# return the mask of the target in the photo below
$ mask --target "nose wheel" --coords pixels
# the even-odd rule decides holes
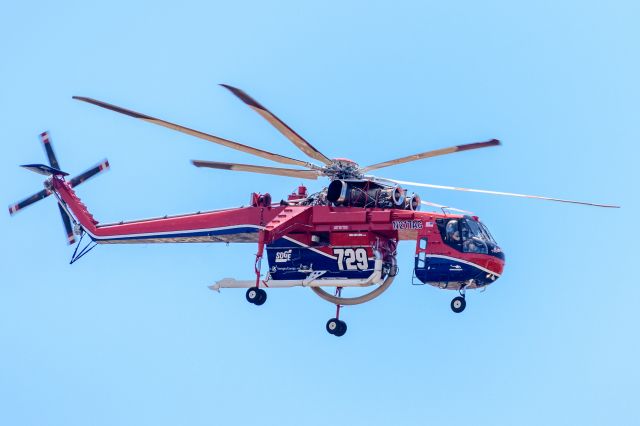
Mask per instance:
[[[246,295],[246,300],[250,303],[254,304],[258,306],[264,304],[267,299],[267,294],[265,290],[256,287],[252,287],[247,290]]]
[[[465,297],[463,294],[462,296],[458,296],[452,299],[451,303],[451,307],[452,311],[456,313],[460,313],[464,310],[466,306],[466,302]]]

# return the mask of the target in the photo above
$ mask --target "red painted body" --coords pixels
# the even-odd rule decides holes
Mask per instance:
[[[422,251],[432,255],[447,256],[475,264],[499,276],[503,272],[504,261],[486,254],[462,253],[444,243],[436,225],[438,219],[463,218],[459,215],[395,209],[370,209],[351,207],[311,206],[257,206],[228,209],[102,225],[95,220],[67,182],[60,176],[53,176],[52,187],[84,229],[98,243],[213,242],[259,242],[268,244],[284,236],[288,236],[304,244],[312,245],[311,236],[326,233],[330,236],[329,246],[357,246],[372,247],[376,239],[403,241],[408,240],[419,241],[423,236],[429,239],[427,250],[421,250],[417,243],[416,255]],[[247,232],[234,232],[237,230],[251,230]]]

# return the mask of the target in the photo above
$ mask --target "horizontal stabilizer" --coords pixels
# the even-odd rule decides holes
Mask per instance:
[[[27,164],[19,166],[39,174],[47,176],[56,175],[66,176],[69,174],[53,167],[41,164]]]

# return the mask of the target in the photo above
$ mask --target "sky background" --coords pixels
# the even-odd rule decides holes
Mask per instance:
[[[424,199],[473,211],[486,223],[508,256],[504,276],[483,293],[468,292],[466,312],[454,315],[448,305],[454,293],[411,284],[413,244],[402,244],[399,254],[400,275],[388,292],[371,303],[342,310],[350,330],[340,339],[323,330],[335,309],[305,289],[273,290],[262,308],[246,303],[243,290],[210,291],[206,286],[223,277],[250,278],[255,245],[162,245],[100,246],[73,267],[54,199],[42,201],[14,216],[0,215],[3,238],[0,257],[0,425],[207,425],[218,424],[315,425],[427,425],[640,424],[637,404],[639,370],[637,256],[636,238],[640,85],[639,4],[631,1],[335,2],[183,2],[10,2],[0,12],[0,178],[5,206],[40,190],[43,178],[16,166],[47,160],[36,135],[49,129],[62,168],[75,175],[107,156],[112,170],[81,186],[77,191],[97,219],[104,222],[243,205],[253,190],[282,198],[300,183],[296,179],[196,169],[190,159],[276,164],[70,99],[74,95],[89,96],[284,155],[304,158],[289,141],[217,83],[228,83],[244,89],[330,157],[348,157],[364,165],[444,146],[500,138],[504,146],[441,157],[380,170],[380,175],[398,179],[616,203],[624,208],[614,210],[437,190],[418,190]],[[312,191],[321,189],[322,181],[308,185]]]

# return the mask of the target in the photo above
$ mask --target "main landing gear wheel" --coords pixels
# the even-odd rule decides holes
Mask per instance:
[[[258,306],[264,304],[267,299],[267,294],[265,290],[256,287],[252,287],[247,290],[246,295],[246,300],[250,303],[254,304]]]
[[[336,318],[333,318],[327,321],[326,328],[327,332],[338,337],[342,336],[346,333],[347,329],[347,324],[343,321]]]
[[[466,305],[466,301],[464,296],[456,296],[451,302],[451,308],[453,312],[457,313],[461,313],[465,309]]]

